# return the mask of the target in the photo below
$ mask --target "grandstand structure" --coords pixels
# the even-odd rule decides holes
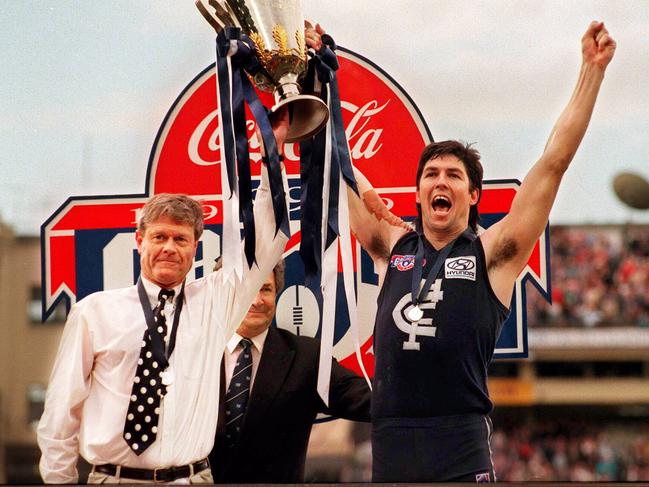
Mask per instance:
[[[547,305],[533,289],[528,289],[529,360],[498,360],[491,366],[489,387],[496,406],[493,416],[495,428],[492,444],[498,480],[553,480],[649,481],[649,226],[617,226],[576,226],[551,228],[553,306]],[[40,241],[37,237],[15,236],[9,227],[0,224],[0,483],[39,483],[37,464],[39,456],[34,428],[41,414],[48,379],[63,328],[66,308],[60,307],[46,323],[40,323]],[[370,480],[368,426],[336,421],[315,426],[306,472],[311,481],[329,482]]]
[[[59,307],[49,321],[41,324],[40,271],[40,240],[36,237],[15,236],[10,228],[0,223],[0,483],[41,483],[37,464],[40,455],[36,443],[35,427],[42,413],[46,388],[63,328],[66,307]]]

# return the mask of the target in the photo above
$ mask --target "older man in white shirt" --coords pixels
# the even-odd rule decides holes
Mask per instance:
[[[88,483],[144,482],[212,483],[212,478],[207,457],[212,448],[217,422],[220,370],[219,363],[227,341],[245,315],[260,287],[280,257],[288,239],[280,232],[276,233],[265,167],[255,201],[256,249],[257,264],[234,283],[224,281],[219,271],[185,285],[185,277],[191,267],[203,226],[203,211],[199,203],[184,195],[156,195],[144,206],[136,235],[142,271],[139,285],[92,294],[74,305],[67,321],[49,385],[43,414],[38,429],[38,443],[42,451],[40,471],[45,483],[78,483],[78,474],[76,466],[79,454],[93,466]],[[288,124],[287,114],[274,129],[281,152]],[[160,365],[146,348],[147,339],[152,343],[159,339]],[[160,290],[174,290],[173,297],[160,300]],[[140,420],[132,415],[145,409],[148,401],[149,409]],[[166,322],[166,329],[152,324],[157,319]]]

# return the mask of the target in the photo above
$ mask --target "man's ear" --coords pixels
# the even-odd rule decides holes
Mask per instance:
[[[479,201],[480,195],[480,190],[477,188],[473,189],[475,190],[470,191],[471,198],[470,203],[471,206],[475,205]]]
[[[141,250],[143,238],[142,234],[138,231],[136,231],[135,237],[137,245],[138,253],[141,254]]]

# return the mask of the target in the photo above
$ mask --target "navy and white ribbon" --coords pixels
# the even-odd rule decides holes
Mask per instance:
[[[223,280],[230,281],[235,275],[240,279],[243,274],[243,255],[249,268],[255,263],[255,230],[245,109],[247,103],[259,127],[267,155],[265,161],[268,166],[269,181],[277,232],[282,231],[285,235],[290,236],[285,194],[276,142],[266,110],[260,101],[246,73],[254,74],[263,69],[257,60],[250,40],[237,27],[226,27],[216,36],[217,97],[220,117],[219,130],[221,145],[221,173],[223,205]],[[243,222],[243,242],[241,238],[241,222]]]
[[[307,91],[319,92],[321,97],[329,107],[330,117],[325,129],[311,139],[302,142],[300,147],[302,191],[301,198],[301,244],[300,253],[304,263],[307,285],[313,285],[319,278],[323,301],[320,358],[317,389],[324,402],[328,404],[336,310],[339,258],[342,260],[343,282],[351,333],[354,337],[357,361],[369,384],[369,379],[364,367],[361,355],[353,270],[353,256],[351,244],[346,184],[358,194],[347,140],[343,123],[339,91],[336,76],[338,64],[335,52],[335,43],[329,35],[322,35],[323,46],[317,53],[313,53],[305,83]]]
[[[361,358],[358,328],[346,184],[358,194],[343,123],[339,91],[335,73],[338,68],[334,40],[329,36],[323,35],[323,48],[312,54],[306,81],[307,91],[318,93],[329,107],[330,117],[325,130],[301,144],[301,228],[302,238],[300,252],[304,264],[307,283],[311,288],[319,281],[323,299],[323,316],[318,391],[324,402],[328,402],[335,319],[339,256],[342,260],[343,280],[351,331],[354,337],[357,359],[362,371],[370,383]],[[246,74],[252,75],[263,69],[251,49],[252,43],[238,28],[227,27],[217,35],[217,92],[220,115],[219,131],[222,155],[221,173],[223,201],[223,274],[225,280],[243,276],[243,254],[249,267],[255,263],[255,235],[247,134],[245,122],[245,103],[249,107],[260,129],[267,155],[269,182],[277,231],[290,236],[285,194],[276,142],[267,114]],[[241,240],[241,220],[245,239]]]

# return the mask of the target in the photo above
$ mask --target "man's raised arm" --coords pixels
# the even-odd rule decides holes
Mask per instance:
[[[369,253],[373,260],[381,280],[385,273],[392,248],[399,238],[412,229],[409,225],[391,212],[368,180],[358,169],[354,167],[354,172],[360,197],[348,186],[348,201],[351,231],[364,249]]]
[[[490,281],[497,297],[508,306],[515,280],[530,255],[537,240],[544,230],[563,175],[571,162],[587,129],[606,69],[615,52],[616,44],[602,22],[593,21],[582,38],[582,64],[575,90],[569,102],[556,123],[541,157],[526,176],[512,204],[511,210],[507,216],[484,232],[482,239],[485,250]]]
[[[261,173],[261,183],[256,192],[254,204],[254,215],[256,234],[256,242],[255,246],[256,262],[249,270],[245,263],[243,279],[238,283],[233,314],[229,321],[230,331],[234,332],[246,314],[256,294],[266,278],[280,259],[289,239],[281,232],[276,232],[272,198],[270,191],[268,172],[266,166],[262,164]],[[279,110],[271,123],[276,142],[279,155],[283,155],[283,148],[289,127],[289,113],[287,108]],[[262,157],[266,154],[261,133],[258,128],[257,136],[261,144]],[[282,162],[282,183],[286,192],[287,187],[285,170]],[[228,337],[232,334],[228,333]]]

